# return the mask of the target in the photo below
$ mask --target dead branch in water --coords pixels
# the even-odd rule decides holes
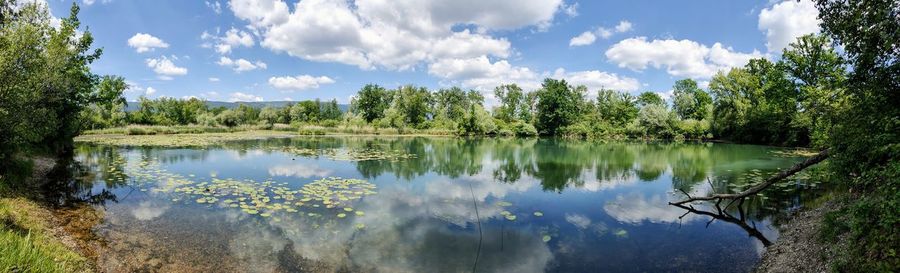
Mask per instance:
[[[826,159],[829,157],[829,149],[825,149],[817,154],[803,161],[786,170],[782,171],[775,175],[767,179],[762,183],[756,185],[742,192],[727,194],[715,194],[703,197],[692,197],[685,192],[681,191],[689,198],[678,202],[669,202],[670,205],[681,205],[696,201],[711,201],[715,200],[720,201],[724,199],[738,199],[754,195],[760,192],[775,183],[801,171]]]

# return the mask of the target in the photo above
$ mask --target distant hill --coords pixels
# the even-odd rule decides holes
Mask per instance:
[[[282,107],[288,104],[296,103],[296,101],[274,101],[252,102],[233,102],[211,101],[207,101],[206,103],[209,108],[225,107],[229,109],[237,108],[239,104],[244,104],[256,108],[261,108],[269,106],[274,107]],[[139,106],[139,102],[133,101],[128,103],[128,105],[125,110],[128,112],[137,111]],[[338,104],[339,109],[343,112],[347,112],[350,106],[346,104]]]

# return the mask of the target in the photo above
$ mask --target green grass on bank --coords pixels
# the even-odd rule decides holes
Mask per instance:
[[[89,130],[82,132],[81,136],[100,135],[166,135],[189,134],[222,133],[227,133],[253,131],[273,131],[295,133],[301,135],[317,135],[340,134],[365,135],[456,135],[457,131],[445,129],[413,129],[379,128],[367,125],[363,126],[329,126],[298,124],[279,124],[267,125],[243,125],[234,127],[189,125],[170,126],[132,125],[105,129]]]
[[[90,272],[86,258],[71,250],[50,233],[50,212],[31,201],[23,198],[0,198],[0,272]]]

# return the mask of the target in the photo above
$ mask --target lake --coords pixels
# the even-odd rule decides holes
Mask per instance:
[[[747,272],[753,269],[765,246],[779,238],[773,222],[777,215],[813,199],[819,185],[806,180],[804,172],[757,197],[732,204],[698,204],[684,208],[667,205],[686,196],[738,191],[802,160],[780,148],[712,143],[607,143],[546,139],[507,139],[414,137],[300,137],[227,142],[207,147],[179,148],[121,147],[79,144],[76,150],[79,174],[71,186],[55,198],[61,202],[88,201],[105,212],[103,223],[95,229],[108,248],[99,258],[99,268],[113,272],[336,272]]]

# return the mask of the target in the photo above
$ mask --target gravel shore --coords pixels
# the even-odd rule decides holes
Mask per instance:
[[[838,204],[833,201],[828,201],[816,208],[803,210],[795,214],[785,223],[779,227],[781,233],[779,239],[766,250],[755,272],[761,273],[766,272],[776,273],[786,272],[830,272],[829,266],[836,248],[842,244],[831,244],[820,242],[818,238],[819,231],[823,224],[822,220],[825,214],[838,208]]]

